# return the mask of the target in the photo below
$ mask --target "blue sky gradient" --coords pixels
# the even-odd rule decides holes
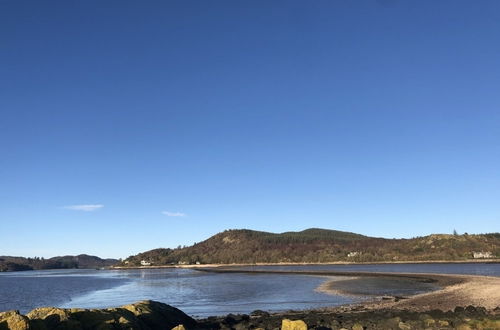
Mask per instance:
[[[8,1],[0,1],[0,220],[2,231],[0,255],[46,256],[86,253],[107,257],[123,257],[153,248],[193,244],[227,228],[243,228],[279,232],[316,227],[335,229],[382,237],[410,237],[438,233],[476,233],[500,231],[500,1],[152,1]]]

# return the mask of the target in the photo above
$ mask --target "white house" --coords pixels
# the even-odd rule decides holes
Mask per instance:
[[[144,260],[142,260],[141,263],[142,266],[150,266],[151,264],[151,263]]]
[[[473,258],[476,259],[484,259],[493,258],[493,256],[491,252],[473,252]]]

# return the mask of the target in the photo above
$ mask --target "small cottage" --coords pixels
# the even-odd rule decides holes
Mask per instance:
[[[493,258],[493,256],[491,252],[473,252],[473,258],[476,259],[486,259]]]

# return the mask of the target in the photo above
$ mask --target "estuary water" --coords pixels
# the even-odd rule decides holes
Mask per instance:
[[[206,273],[191,269],[169,268],[163,269],[107,270],[52,270],[0,273],[0,311],[17,309],[24,313],[34,308],[44,306],[95,308],[112,307],[127,304],[146,299],[157,300],[174,306],[195,317],[202,317],[232,313],[248,313],[257,309],[271,311],[314,308],[347,304],[361,301],[367,298],[362,296],[357,297],[326,294],[315,290],[323,283],[338,277],[277,274]],[[500,264],[476,264],[395,264],[373,265],[320,265],[298,266],[267,266],[251,267],[251,269],[333,271],[419,272],[500,276]],[[372,294],[408,295],[437,289],[433,284],[399,280],[401,281],[383,281],[375,288],[371,285]]]

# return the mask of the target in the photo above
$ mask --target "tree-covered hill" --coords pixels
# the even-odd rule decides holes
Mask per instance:
[[[46,259],[37,257],[33,258],[16,257],[8,256],[0,256],[0,271],[16,271],[27,270],[50,269],[82,268],[97,268],[108,267],[117,263],[119,261],[115,259],[102,259],[98,257],[82,254],[77,256],[62,256]]]
[[[339,262],[425,261],[440,260],[446,260],[453,261],[474,259],[473,252],[491,253],[492,258],[498,258],[500,254],[500,234],[460,235],[432,234],[428,236],[409,239],[390,239],[370,237],[348,232],[313,228],[298,232],[287,232],[279,234],[248,230],[227,230],[215,235],[204,241],[188,247],[173,249],[159,248],[126,258],[121,265],[126,266],[141,266],[141,260],[152,265],[187,264],[278,263],[306,263]]]

